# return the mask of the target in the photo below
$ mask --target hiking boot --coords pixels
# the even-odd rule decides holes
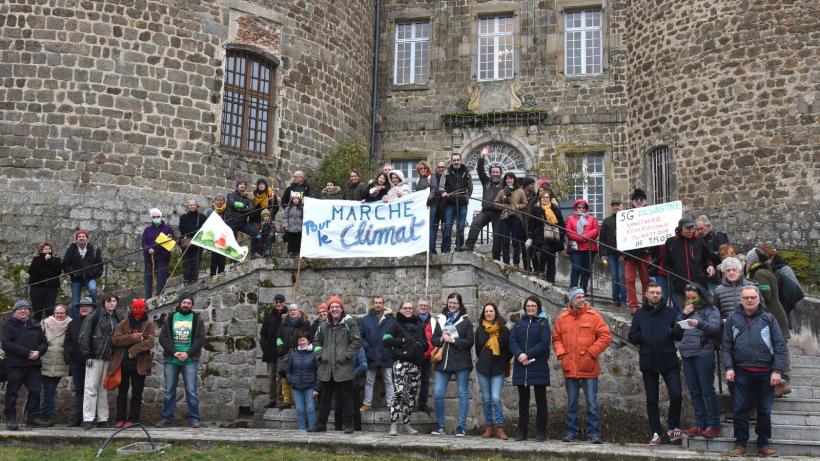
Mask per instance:
[[[93,427],[93,422],[91,421],[83,421],[82,425],[80,426],[85,430],[91,430]]]
[[[397,436],[398,434],[398,423],[392,422],[394,423],[391,423],[388,433],[389,436]]]
[[[487,424],[483,433],[481,436],[483,438],[493,438],[495,433],[495,429],[493,424]]]
[[[500,425],[497,425],[496,428],[495,434],[496,438],[500,439],[501,440],[508,440],[508,436],[505,432],[504,427]]]
[[[662,444],[662,440],[659,434],[657,433],[653,433],[653,435],[649,443],[650,446],[658,446]]]
[[[324,424],[318,424],[318,423],[314,425],[307,429],[307,432],[315,433],[322,432],[326,432],[326,425]]]
[[[742,447],[735,447],[729,454],[729,456],[734,457],[742,457],[746,455],[746,448]]]
[[[414,435],[418,434],[418,431],[412,427],[409,423],[400,426],[399,430],[402,433],[410,435]]]
[[[371,410],[371,406],[366,404],[363,404],[359,409],[361,413],[365,413],[370,411]]]
[[[765,448],[759,448],[758,450],[758,454],[759,456],[768,457],[778,457],[779,455],[775,450],[768,447],[763,447]]]
[[[716,428],[707,428],[701,432],[701,435],[706,438],[711,438],[718,437],[720,434],[720,430]]]
[[[670,442],[673,442],[681,439],[684,435],[682,430],[678,428],[673,428],[675,429],[668,430],[667,433]]]

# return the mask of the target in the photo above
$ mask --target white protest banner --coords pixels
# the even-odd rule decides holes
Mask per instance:
[[[201,228],[194,236],[191,243],[200,247],[238,261],[243,261],[248,253],[248,248],[244,246],[239,246],[231,229],[222,219],[218,213],[212,212]]]
[[[630,209],[618,212],[616,218],[617,250],[624,251],[663,244],[667,238],[674,236],[674,232],[681,217],[683,208],[681,200],[656,205]]]
[[[306,197],[304,202],[303,233],[300,252],[302,257],[315,258],[388,257],[409,256],[427,251],[429,246],[429,214],[426,203],[429,195],[429,188],[387,203],[379,202],[364,203],[340,200],[322,200]]]

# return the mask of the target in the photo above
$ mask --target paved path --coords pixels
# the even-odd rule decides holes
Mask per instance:
[[[710,460],[733,459],[714,453],[700,453],[684,450],[677,446],[650,447],[636,444],[621,445],[617,444],[564,443],[559,440],[549,440],[545,443],[489,440],[473,436],[464,438],[424,435],[390,437],[383,433],[359,433],[348,435],[333,431],[321,434],[309,434],[305,432],[267,429],[183,428],[147,428],[155,441],[205,448],[218,444],[228,444],[255,447],[278,446],[348,453],[403,456],[432,459],[469,458],[475,459],[492,457],[521,459],[628,460]],[[87,431],[81,429],[60,427],[48,429],[11,431],[0,431],[0,443],[13,442],[40,446],[69,445],[89,445],[97,447],[114,431],[98,429]],[[119,434],[116,440],[145,440],[144,433],[137,428],[131,428]],[[782,457],[778,459],[809,460],[801,457]]]

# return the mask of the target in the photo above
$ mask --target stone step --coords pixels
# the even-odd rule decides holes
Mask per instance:
[[[820,427],[820,413],[811,413],[803,411],[780,411],[771,413],[772,425],[786,425],[799,426],[803,425],[808,426],[816,426]]]
[[[796,385],[791,385],[792,393],[789,394],[787,398],[793,398],[820,399],[820,388],[804,386]]]
[[[790,379],[790,383],[794,386],[820,388],[820,375],[817,370],[810,370],[801,369],[797,370],[793,370],[789,375]]]
[[[777,451],[780,455],[797,456],[810,456],[815,457],[820,456],[820,442],[814,441],[803,441],[774,439],[770,441],[770,447]],[[726,453],[735,448],[735,441],[733,438],[721,437],[706,439],[702,437],[694,438],[684,438],[682,446],[690,451],[705,452],[717,452]],[[757,449],[755,445],[755,439],[750,439],[746,448],[750,454],[756,455]],[[750,432],[751,436],[755,437],[754,432]]]
[[[262,420],[263,427],[270,429],[282,429],[291,430],[298,429],[295,409],[292,408],[283,410],[272,408],[265,411]],[[368,411],[361,415],[362,423],[362,430],[366,432],[387,432],[390,425],[390,416],[389,411],[384,410]],[[428,434],[434,427],[436,422],[434,413],[428,416],[428,414],[415,412],[411,418],[411,425],[421,433]],[[334,414],[332,411],[328,419],[328,429],[332,431],[335,424]],[[455,424],[455,417],[446,419],[448,427],[452,425],[454,430]],[[451,415],[456,414],[451,412]]]
[[[773,408],[773,412],[790,411],[802,412],[807,414],[810,413],[815,413],[820,414],[820,399],[805,399],[792,397],[794,393],[794,391],[786,397],[775,399]]]
[[[795,355],[791,357],[791,361],[792,367],[814,367],[820,369],[820,356],[799,355]]]
[[[772,429],[772,438],[780,440],[784,440],[811,441],[820,440],[820,426],[792,425],[785,425],[773,424]],[[729,423],[724,423],[721,427],[721,437],[734,438],[734,431],[733,424]],[[749,434],[755,434],[754,424],[750,424]]]

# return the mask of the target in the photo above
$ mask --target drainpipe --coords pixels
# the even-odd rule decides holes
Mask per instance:
[[[374,44],[372,80],[371,108],[370,137],[369,155],[372,162],[376,160],[376,128],[378,104],[378,74],[380,43],[380,6],[381,0],[376,0],[375,5],[375,21]]]

